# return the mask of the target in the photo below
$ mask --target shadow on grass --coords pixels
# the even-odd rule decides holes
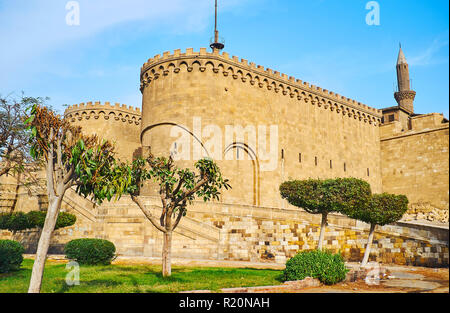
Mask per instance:
[[[171,276],[167,277],[163,277],[162,273],[160,272],[146,273],[146,275],[153,275],[157,278],[159,283],[162,284],[178,283],[187,282],[188,280],[182,278],[176,275],[182,274],[174,271]]]
[[[103,266],[99,268],[98,267],[97,271],[102,272],[114,271],[123,272],[138,272],[141,270],[135,267],[116,266]],[[89,268],[89,266],[87,266],[83,265],[87,268]],[[91,268],[93,267],[95,266],[91,266]]]
[[[60,293],[64,293],[74,288],[80,287],[83,288],[87,287],[91,287],[95,289],[99,288],[116,287],[125,283],[116,281],[109,280],[99,279],[88,281],[84,281],[79,284],[81,285],[75,286],[69,286],[64,279],[60,279],[62,280],[58,280],[58,285],[60,285],[60,288],[55,292]]]
[[[12,278],[16,277],[19,278],[23,278],[31,275],[31,270],[26,268],[19,268],[19,269],[11,271],[4,273],[0,273],[0,279]]]
[[[281,283],[284,283],[285,282],[284,275],[282,272],[281,274],[280,274],[276,276],[275,275],[275,280]]]

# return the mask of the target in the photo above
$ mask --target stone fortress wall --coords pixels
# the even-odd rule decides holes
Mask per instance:
[[[170,135],[177,124],[191,136],[190,160],[194,160],[195,145],[200,144],[203,153],[216,159],[224,176],[229,179],[233,189],[223,194],[222,201],[228,203],[270,206],[284,206],[278,190],[280,184],[290,178],[305,179],[311,177],[358,177],[368,181],[375,192],[381,192],[379,125],[381,121],[381,111],[342,96],[279,73],[227,54],[208,53],[204,47],[198,53],[188,48],[184,53],[177,49],[172,55],[168,52],[149,60],[141,69],[141,89],[143,96],[141,141],[144,148],[151,147],[151,151],[158,155],[169,155],[177,138]],[[265,166],[270,167],[269,162],[260,155],[261,150],[268,149],[270,125],[278,126],[278,142],[275,148],[274,166],[268,171],[259,170]],[[258,129],[261,125],[267,127],[267,132],[261,145],[259,131],[256,145],[252,143],[248,126]],[[227,125],[240,126],[247,131],[244,137],[227,136]],[[219,147],[208,145],[212,137],[211,130],[222,133]],[[194,122],[194,117],[201,121],[201,127]],[[237,149],[242,153],[237,161]],[[193,165],[192,161],[182,165]],[[146,195],[155,195],[150,191]]]
[[[432,113],[411,117],[408,126],[401,121],[386,122],[380,127],[381,157],[383,191],[386,192],[407,195],[410,202],[410,210],[407,218],[427,219],[431,221],[436,221],[448,222],[449,216],[449,124],[445,120],[442,114]]]
[[[228,55],[188,49],[183,53],[179,50],[150,59],[141,69],[142,110],[99,102],[70,106],[64,114],[72,123],[82,126],[84,131],[116,142],[119,157],[130,160],[144,148],[158,155],[189,152],[192,159],[197,148],[209,156],[219,156],[224,159],[217,161],[225,177],[230,178],[234,190],[225,193],[219,202],[205,203],[196,200],[176,230],[173,240],[173,257],[277,262],[282,263],[298,251],[315,248],[319,233],[320,216],[308,214],[291,206],[279,196],[278,185],[289,178],[301,179],[312,177],[358,177],[369,181],[374,192],[405,193],[413,204],[427,203],[447,212],[446,224],[429,224],[420,221],[402,222],[377,228],[371,259],[379,262],[433,266],[448,266],[448,126],[438,114],[422,115],[408,119],[383,124],[381,111],[285,75]],[[98,207],[69,189],[64,200],[63,210],[76,214],[78,219],[74,226],[56,231],[52,240],[51,253],[61,253],[64,243],[77,238],[105,238],[115,243],[119,255],[160,257],[163,238],[128,197]],[[212,131],[225,132],[226,124],[243,126],[278,125],[279,142],[276,148],[276,163],[273,171],[258,171],[258,165],[268,163],[258,154],[260,146],[252,147],[247,133],[244,138],[221,138],[219,146],[209,145]],[[324,248],[342,252],[347,260],[361,261],[369,226],[333,213],[330,217]],[[45,185],[30,197],[12,176],[1,181],[0,210],[7,211],[14,205],[16,210],[46,209]],[[21,240],[32,253],[37,241],[37,231],[13,233],[2,231],[0,237]],[[152,197],[154,191],[151,186],[142,192],[148,204],[159,204],[158,198]],[[185,135],[190,139],[190,146],[176,148],[172,145]],[[193,160],[178,161],[180,166],[192,166]],[[266,136],[267,145],[271,137]]]
[[[69,106],[66,110],[64,115],[73,125],[80,126],[86,134],[95,134],[104,139],[109,140],[115,143],[116,150],[120,159],[131,161],[134,155],[138,155],[140,152],[141,143],[140,145],[139,135],[141,124],[141,112],[139,108],[135,108],[117,103],[111,105],[108,101],[103,104],[99,102],[88,102]]]
[[[287,259],[295,255],[298,251],[316,249],[320,228],[320,216],[306,213],[290,206],[285,208],[259,207],[247,205],[216,203],[205,203],[196,200],[189,208],[187,216],[182,219],[173,236],[172,255],[176,258],[223,260],[237,260],[257,262],[272,262],[284,264]],[[123,197],[117,202],[105,203],[101,206],[97,206],[77,195],[73,190],[69,190],[64,199],[62,210],[77,215],[77,222],[73,226],[57,230],[52,238],[49,254],[62,254],[64,246],[70,240],[80,238],[97,238],[110,240],[116,245],[118,255],[153,257],[160,257],[163,239],[161,232],[155,229],[129,197]],[[370,260],[390,264],[442,267],[448,266],[449,257],[448,244],[448,227],[414,222],[399,222],[376,229]],[[360,262],[364,253],[368,230],[368,225],[337,214],[330,214],[323,248],[336,252],[341,252],[347,261]],[[39,236],[36,230],[13,233],[6,231],[0,231],[0,238],[18,240],[24,244],[27,253],[35,253]],[[159,205],[159,197],[144,197],[144,204]],[[39,199],[28,199],[29,204]]]

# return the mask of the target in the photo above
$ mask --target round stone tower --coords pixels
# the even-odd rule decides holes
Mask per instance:
[[[379,136],[380,111],[348,98],[236,57],[215,48],[211,54],[203,47],[198,53],[189,48],[184,52],[177,50],[158,55],[146,62],[141,69],[142,115],[142,125],[140,139],[144,150],[150,149],[154,155],[167,157],[171,154],[181,167],[192,167],[195,161],[203,157],[211,157],[217,162],[225,178],[229,179],[232,189],[223,193],[222,202],[260,206],[270,206],[283,207],[284,203],[279,194],[279,185],[290,178],[305,179],[312,177],[358,177],[369,181],[374,192],[381,191]],[[157,191],[149,189],[147,194],[156,195]]]
[[[116,103],[112,106],[108,101],[103,104],[99,102],[87,102],[70,106],[65,110],[64,117],[77,126],[81,126],[84,134],[95,134],[114,143],[119,159],[131,161],[133,157],[139,154],[141,146],[139,136],[141,125],[141,113],[139,108],[130,107]]]

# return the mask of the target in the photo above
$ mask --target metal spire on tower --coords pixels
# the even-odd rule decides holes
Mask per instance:
[[[215,25],[214,34],[214,38],[215,39],[211,40],[210,48],[214,50],[215,49],[221,50],[224,48],[224,44],[223,40],[219,40],[219,32],[217,29],[217,15],[218,9],[217,0],[215,0]]]

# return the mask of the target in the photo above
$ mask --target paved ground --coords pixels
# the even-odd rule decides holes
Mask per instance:
[[[298,293],[410,293],[449,293],[449,268],[431,268],[391,265],[382,265],[382,269],[386,274],[379,280],[368,280],[362,279],[352,282],[344,282],[331,286],[326,286],[322,285],[317,287],[287,288],[281,292]],[[275,269],[280,270],[284,269],[284,264],[231,261],[179,259],[173,259],[171,264],[176,266],[197,267],[227,267],[242,268]],[[118,257],[112,264],[161,264],[161,258],[135,257]],[[52,255],[48,258],[54,260],[66,261],[64,255]],[[273,289],[265,288],[263,292],[280,292],[279,288],[274,287]],[[347,263],[348,267],[356,269],[360,266],[356,263]],[[34,257],[30,255],[26,257]]]
[[[291,292],[308,293],[449,293],[449,269],[436,269],[419,267],[397,266],[384,266],[388,271],[388,276],[378,281],[374,281],[375,284],[369,284],[363,279],[353,282],[345,282],[330,286],[324,286],[308,288]]]
[[[374,283],[370,285],[364,280],[359,280],[355,282],[346,282],[331,286],[310,287],[298,289],[286,289],[286,292],[311,293],[406,293],[410,292],[417,293],[449,293],[449,268],[430,268],[392,265],[381,266],[386,271],[386,275],[383,279],[370,281],[367,282]],[[247,268],[270,269],[276,269],[281,270],[285,268],[284,264],[264,263],[233,261],[173,259],[172,264],[182,266],[226,267]],[[119,264],[124,263],[142,263],[160,264],[161,258],[132,258],[120,257],[114,262]],[[358,268],[360,264],[354,263],[347,263],[348,267],[353,268]],[[280,292],[278,288],[274,288],[273,292]],[[269,290],[264,292],[271,292]]]

